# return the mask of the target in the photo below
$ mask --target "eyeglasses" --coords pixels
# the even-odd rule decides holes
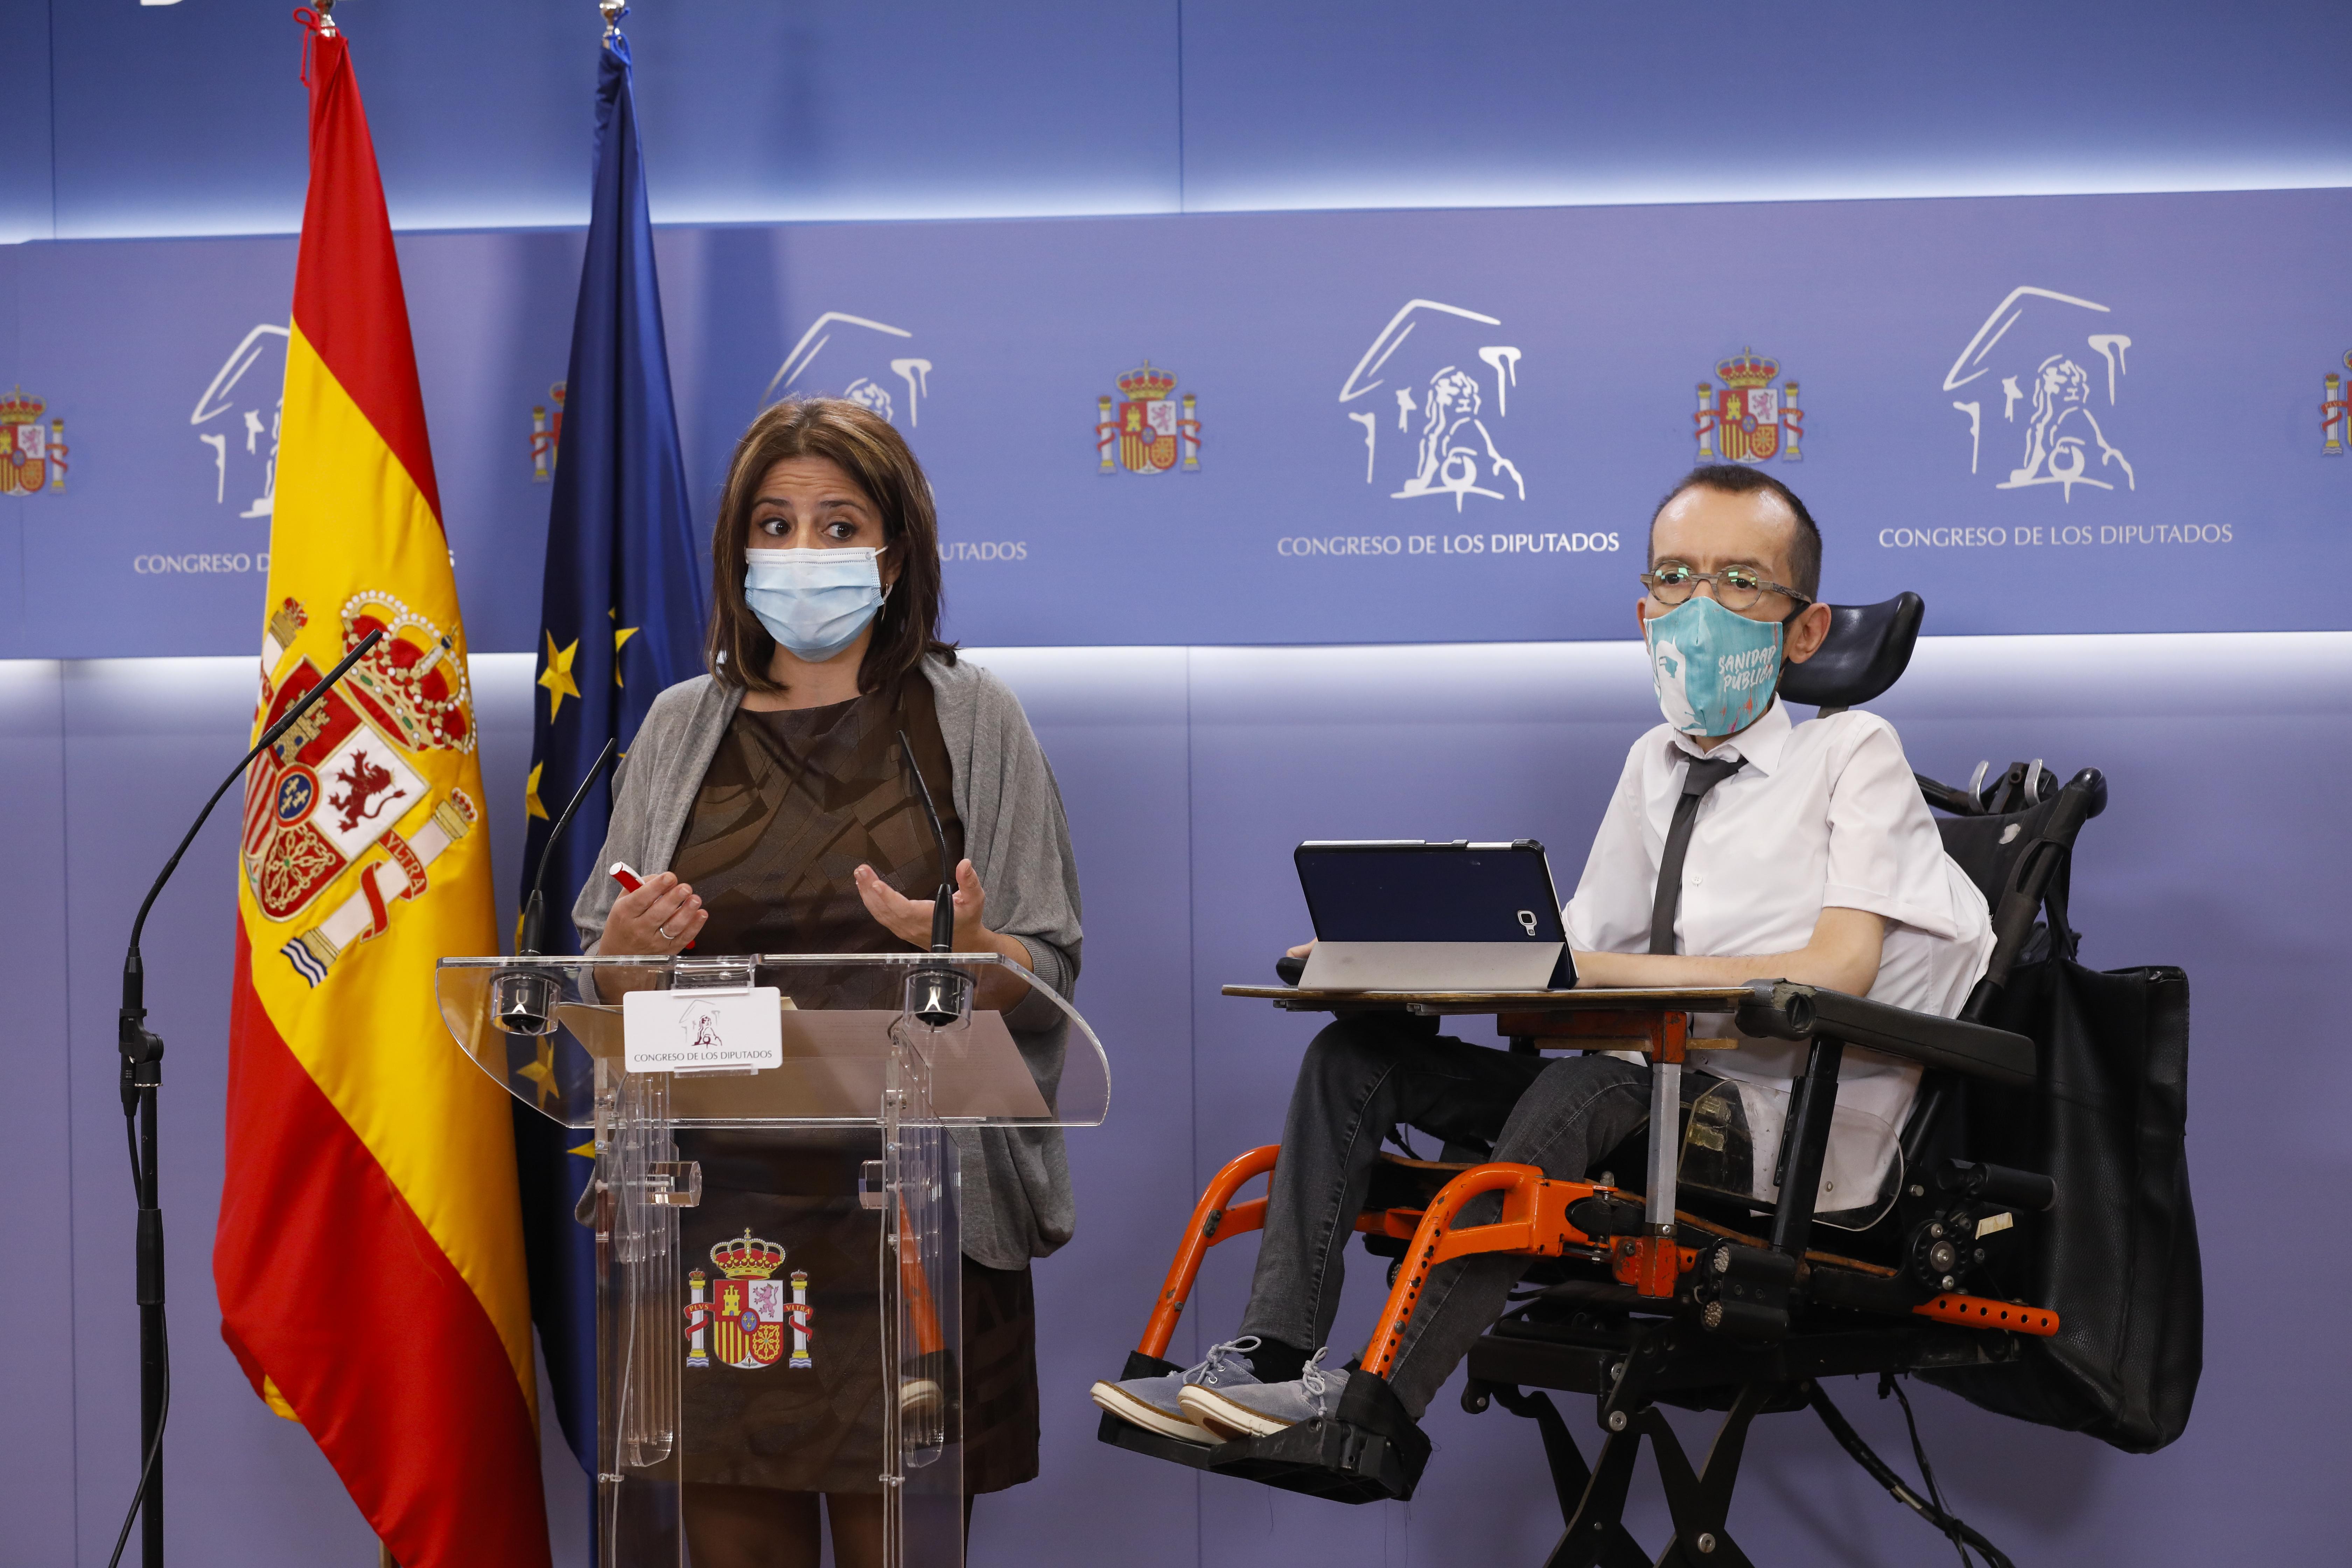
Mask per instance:
[[[1727,610],[1740,613],[1754,607],[1766,594],[1780,594],[1804,606],[1814,602],[1810,595],[1768,580],[1748,568],[1733,565],[1713,574],[1698,573],[1685,563],[1669,561],[1639,576],[1653,597],[1664,605],[1678,605],[1689,600],[1701,582],[1713,584],[1715,600]]]

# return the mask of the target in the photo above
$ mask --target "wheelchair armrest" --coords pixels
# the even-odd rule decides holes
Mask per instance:
[[[1738,1026],[1751,1034],[1799,1041],[1821,1036],[1920,1064],[2017,1087],[2032,1087],[2037,1080],[2037,1054],[2032,1040],[1981,1025],[1905,1009],[1845,994],[1783,981],[1759,980],[1748,983],[1749,996],[1738,1008]]]

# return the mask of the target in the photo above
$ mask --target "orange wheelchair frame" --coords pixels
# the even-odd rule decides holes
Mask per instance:
[[[1535,1258],[1585,1255],[1608,1261],[1614,1281],[1664,1307],[1676,1298],[1679,1282],[1716,1253],[1658,1236],[1593,1237],[1578,1227],[1569,1211],[1583,1200],[1620,1197],[1613,1184],[1548,1178],[1535,1166],[1501,1163],[1443,1168],[1458,1170],[1424,1208],[1367,1208],[1357,1219],[1354,1230],[1408,1242],[1403,1262],[1357,1365],[1385,1377],[1392,1367],[1403,1332],[1431,1271],[1447,1260],[1477,1253],[1504,1253]],[[1233,1160],[1211,1180],[1191,1218],[1136,1352],[1163,1361],[1209,1247],[1263,1227],[1266,1199],[1233,1200],[1242,1186],[1273,1170],[1279,1146],[1265,1144]],[[2060,1325],[2056,1314],[2046,1310],[1958,1292],[1942,1292],[1908,1307],[1911,1315],[1965,1327],[2054,1337]],[[1862,1280],[1892,1278],[1895,1269],[1811,1250],[1805,1263],[1813,1269],[1848,1269]],[[1503,1193],[1503,1212],[1494,1222],[1456,1228],[1454,1222],[1470,1199],[1486,1192]],[[1762,1249],[1767,1243],[1678,1210],[1677,1226],[1718,1237],[1726,1245]]]
[[[2014,1357],[2013,1335],[2054,1336],[2057,1315],[2039,1307],[1937,1286],[1939,1277],[1806,1247],[1843,1038],[1882,1046],[1893,1009],[1782,982],[1716,991],[1347,998],[1253,986],[1226,989],[1306,1011],[1373,1005],[1426,1013],[1493,1013],[1517,1048],[1640,1049],[1652,1059],[1653,1125],[1673,1125],[1687,1053],[1727,1043],[1688,1037],[1692,1011],[1738,1012],[1743,1030],[1813,1041],[1789,1120],[1787,1182],[1768,1237],[1675,1205],[1678,1139],[1652,1149],[1647,1194],[1628,1194],[1611,1180],[1556,1180],[1524,1163],[1433,1164],[1386,1155],[1354,1230],[1397,1258],[1388,1296],[1333,1418],[1212,1447],[1160,1436],[1106,1414],[1102,1441],[1212,1471],[1349,1502],[1411,1497],[1429,1447],[1386,1383],[1433,1269],[1477,1252],[1549,1260],[1570,1276],[1544,1291],[1590,1313],[1540,1334],[1507,1317],[1471,1350],[1464,1405],[1475,1413],[1495,1400],[1538,1423],[1568,1531],[1550,1562],[1565,1568],[1648,1563],[1620,1519],[1638,1443],[1651,1440],[1677,1532],[1661,1563],[1745,1564],[1724,1525],[1748,1423],[1758,1414],[1813,1405],[1838,1440],[1901,1500],[1915,1501],[1821,1394],[1819,1377],[1983,1364]],[[1180,1370],[1166,1355],[1209,1248],[1263,1226],[1267,1199],[1239,1196],[1247,1183],[1272,1171],[1279,1150],[1266,1145],[1240,1155],[1217,1173],[1197,1203],[1124,1378]],[[2030,1076],[2031,1043],[1977,1026],[1936,1019],[1903,1053],[1990,1078]],[[1704,1466],[1694,1469],[1655,1403],[1728,1411]],[[1603,1450],[1589,1469],[1543,1387],[1593,1393]],[[1958,1201],[1915,1226],[1920,1238],[2042,1201],[2011,1197],[1987,1205]],[[1468,1203],[1498,1193],[1500,1215],[1482,1224],[1457,1224]],[[1391,1201],[1413,1183],[1424,1191],[1417,1205]]]

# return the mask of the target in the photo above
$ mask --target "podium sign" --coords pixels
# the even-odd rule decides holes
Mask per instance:
[[[459,1047],[515,1097],[593,1142],[596,1169],[579,1212],[595,1228],[599,1349],[598,1551],[605,1568],[687,1568],[697,1483],[881,1494],[887,1562],[894,1568],[961,1564],[963,1520],[960,1173],[951,1128],[1097,1126],[1107,1111],[1109,1078],[1100,1041],[1067,1002],[1028,976],[1021,1034],[969,1003],[991,968],[1013,968],[997,954],[763,955],[721,959],[542,958],[444,960],[436,975],[440,1013]]]

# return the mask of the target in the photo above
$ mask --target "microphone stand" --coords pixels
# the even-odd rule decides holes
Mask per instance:
[[[953,952],[956,868],[950,863],[942,822],[915,759],[905,731],[897,731],[903,759],[913,780],[936,845],[941,867],[941,881],[935,897],[929,952],[938,955]],[[916,969],[908,975],[912,999],[909,1011],[933,1029],[947,1027],[969,1013],[973,984],[971,976],[945,964],[926,964]]]
[[[507,1033],[538,1037],[554,1030],[555,983],[546,975],[522,967],[501,970],[493,980],[492,1016],[498,1027]],[[610,740],[554,823],[542,847],[527,896],[518,932],[516,957],[540,957],[545,915],[542,885],[552,852],[572,819],[618,751],[616,738]]]
[[[143,1459],[140,1479],[108,1566],[119,1563],[133,1519],[142,1521],[143,1568],[163,1568],[163,1519],[161,1447],[170,1401],[169,1348],[165,1307],[163,1230],[158,1191],[157,1106],[163,1041],[146,1027],[141,937],[151,908],[218,802],[260,752],[273,744],[383,639],[382,628],[369,632],[325,677],[264,732],[212,795],[150,888],[136,914],[124,963],[118,1022],[120,1085],[137,1202],[135,1290],[140,1311],[142,1442]]]

